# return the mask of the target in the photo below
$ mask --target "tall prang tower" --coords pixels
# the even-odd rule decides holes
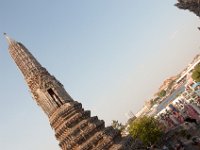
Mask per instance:
[[[97,116],[90,117],[90,111],[83,110],[81,103],[74,101],[70,95],[66,92],[62,84],[43,67],[41,65],[28,50],[24,45],[10,38],[5,34],[7,41],[9,45],[9,52],[11,56],[22,73],[33,97],[37,103],[42,109],[48,117],[50,122],[51,127],[54,129],[56,138],[59,142],[59,146],[60,146],[62,150],[131,150],[132,139],[130,136],[122,137],[119,131],[114,129],[111,127],[105,127],[104,120],[99,120]]]

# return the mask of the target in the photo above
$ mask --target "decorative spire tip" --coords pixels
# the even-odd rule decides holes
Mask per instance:
[[[7,35],[8,34],[4,32],[3,34],[5,37],[9,45],[10,44],[15,41]]]

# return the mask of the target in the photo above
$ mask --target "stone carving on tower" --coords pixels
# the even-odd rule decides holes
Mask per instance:
[[[175,4],[177,7],[181,9],[188,10],[194,13],[198,16],[200,17],[200,0],[178,0],[178,3]]]
[[[27,82],[29,89],[38,105],[39,105],[48,117],[50,122],[51,127],[54,129],[56,138],[59,142],[59,146],[60,146],[62,150],[130,150],[131,148],[132,139],[130,136],[122,137],[119,131],[114,129],[111,127],[105,127],[104,120],[99,120],[97,116],[90,117],[90,111],[88,111],[83,109],[81,103],[74,101],[70,95],[66,92],[62,84],[43,67],[41,65],[28,50],[23,44],[12,39],[5,34],[9,45],[9,52],[11,56],[22,73],[26,82]]]

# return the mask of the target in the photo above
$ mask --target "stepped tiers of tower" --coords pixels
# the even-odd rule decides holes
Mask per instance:
[[[97,116],[91,117],[90,111],[83,110],[81,103],[74,101],[71,97],[65,90],[62,84],[43,67],[41,65],[28,50],[24,45],[6,36],[7,40],[9,44],[9,52],[18,67],[21,71],[29,87],[30,91],[37,103],[42,109],[48,117],[50,122],[51,127],[54,129],[56,138],[59,142],[59,146],[60,146],[62,150],[131,150],[132,139],[130,136],[122,137],[119,131],[110,127],[105,127],[105,124],[103,120],[99,120]]]
[[[200,0],[178,0],[178,4],[177,2],[176,6],[181,9],[185,9],[186,10],[187,9],[192,12],[196,14],[196,15],[200,17]]]

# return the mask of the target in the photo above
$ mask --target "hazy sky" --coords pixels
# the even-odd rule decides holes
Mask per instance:
[[[76,0],[72,1],[66,0],[55,1],[49,0],[19,0],[15,1],[7,0],[0,0],[0,33],[6,32],[12,37],[18,41],[22,42],[33,54],[43,66],[47,68],[49,72],[62,82],[69,94],[76,100],[82,103],[85,109],[91,110],[93,115],[98,115],[100,119],[104,119],[108,126],[114,118],[124,123],[126,120],[125,114],[130,111],[136,113],[143,105],[145,100],[149,99],[159,87],[163,80],[180,72],[193,58],[200,51],[200,33],[196,26],[200,26],[198,17],[187,11],[180,10],[175,7],[176,0],[102,0]],[[1,93],[0,100],[0,149],[5,150],[58,150],[59,148],[54,137],[54,133],[50,127],[48,119],[32,99],[27,87],[21,74],[10,57],[7,50],[8,46],[2,34],[0,37],[0,88]]]

